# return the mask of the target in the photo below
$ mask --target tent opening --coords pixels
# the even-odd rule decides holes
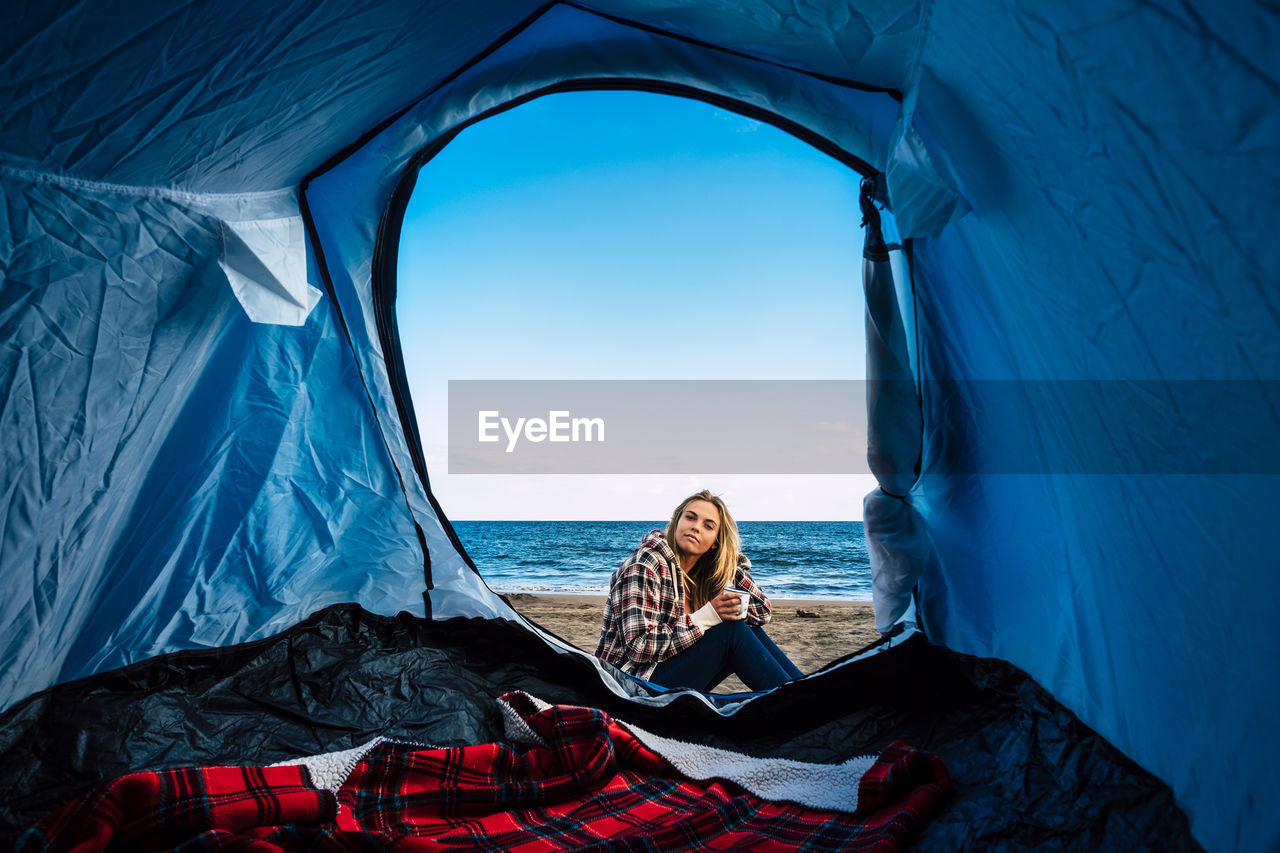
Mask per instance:
[[[663,392],[664,382],[814,382],[859,382],[865,375],[859,173],[768,123],[691,99],[638,91],[585,91],[547,95],[470,126],[420,168],[400,232],[395,309],[406,376],[432,490],[482,577],[499,594],[605,594],[611,573],[650,530],[663,525],[678,500],[704,487],[722,495],[742,527],[743,547],[765,592],[782,599],[870,602],[870,579],[861,522],[861,496],[876,485],[869,473],[754,473],[749,469],[659,475],[612,459],[616,470],[600,474],[566,472],[459,474],[457,406],[459,382],[543,383],[536,392],[554,398],[558,382],[626,383],[669,414],[677,441],[708,442],[733,436],[703,434],[701,423],[681,423],[678,403]],[[589,652],[595,648],[599,614],[562,636]],[[838,644],[843,655],[875,638],[873,632],[852,632]],[[492,417],[494,435],[511,444]]]

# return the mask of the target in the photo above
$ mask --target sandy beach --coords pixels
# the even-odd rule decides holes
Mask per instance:
[[[812,673],[833,660],[857,650],[877,639],[872,606],[869,602],[774,599],[773,616],[767,630],[777,644],[804,673]],[[600,630],[605,598],[601,595],[504,593],[515,609],[526,617],[555,634],[590,652],[595,650]],[[739,692],[746,689],[737,678],[731,677],[714,692],[721,693]]]

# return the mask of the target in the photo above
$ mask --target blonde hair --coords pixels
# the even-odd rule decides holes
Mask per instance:
[[[667,542],[675,549],[676,531],[679,520],[688,504],[696,500],[712,503],[718,510],[720,517],[716,540],[711,549],[699,557],[695,565],[685,573],[689,583],[686,592],[692,610],[700,608],[735,581],[740,541],[736,524],[721,498],[704,489],[682,501],[673,513],[665,531]]]

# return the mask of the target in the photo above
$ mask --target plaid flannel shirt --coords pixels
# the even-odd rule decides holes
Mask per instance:
[[[640,546],[612,576],[596,656],[639,678],[648,678],[659,663],[693,646],[704,634],[686,611],[683,581],[676,555],[661,530],[654,530],[644,537]],[[740,553],[734,584],[752,595],[745,621],[754,626],[766,625],[770,618],[772,606],[750,576],[751,562]]]

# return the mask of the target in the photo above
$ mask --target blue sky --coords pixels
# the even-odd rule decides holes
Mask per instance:
[[[434,490],[449,516],[460,519],[657,519],[689,492],[706,487],[724,495],[736,517],[746,520],[860,519],[862,495],[875,485],[871,477],[699,476],[448,476],[445,445],[447,381],[463,379],[653,379],[658,406],[662,379],[861,379],[865,376],[857,173],[773,127],[698,102],[648,93],[563,93],[539,99],[468,128],[421,171],[401,237],[397,311],[405,362]]]

